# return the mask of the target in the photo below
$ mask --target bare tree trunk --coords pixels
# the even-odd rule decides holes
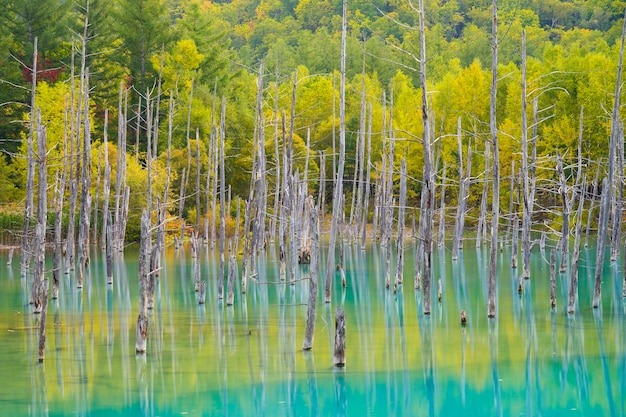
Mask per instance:
[[[487,229],[487,215],[486,217],[489,184],[488,179],[488,174],[490,167],[491,154],[490,149],[490,144],[486,142],[485,149],[485,174],[481,199],[479,219],[478,220],[478,224],[476,242],[476,247],[479,248],[486,239]]]
[[[91,196],[90,192],[91,184],[91,145],[89,107],[89,69],[85,68],[84,81],[82,88],[83,105],[84,105],[83,115],[84,119],[83,124],[84,129],[83,138],[83,154],[81,194],[81,202],[79,224],[79,233],[78,237],[79,257],[78,261],[79,265],[77,288],[83,288],[84,275],[89,266],[89,234],[90,222],[89,218],[91,210]]]
[[[561,237],[558,246],[561,252],[561,257],[560,272],[562,273],[567,270],[567,260],[569,256],[569,215],[571,210],[568,189],[563,169],[562,158],[557,150],[557,170],[559,175],[560,185],[559,193],[560,192],[563,204]]]
[[[197,235],[200,236],[200,218],[202,215],[201,205],[200,180],[201,172],[200,149],[200,141],[199,128],[196,128],[196,188],[195,192],[196,196],[196,217],[195,230]]]
[[[335,313],[335,335],[334,354],[333,361],[335,366],[340,367],[345,366],[346,360],[345,356],[346,342],[346,328],[345,313],[342,308],[338,307]]]
[[[103,152],[104,148],[102,145],[98,151],[98,162],[96,174],[95,197],[93,201],[92,208],[90,215],[92,220],[90,221],[93,225],[92,232],[91,244],[95,245],[97,244],[98,206],[100,199],[101,178],[102,174],[102,166]]]
[[[619,115],[620,105],[621,83],[623,63],[624,47],[626,36],[626,10],[624,13],[624,20],[621,39],[620,52],[618,64],[613,107],[611,119],[611,131],[609,145],[608,179],[607,184],[608,190],[605,201],[602,202],[605,216],[603,219],[601,209],[601,220],[599,225],[598,234],[597,260],[595,277],[594,294],[592,308],[598,308],[601,300],[601,279],[605,246],[605,240],[607,232],[609,211],[611,207],[614,181],[615,167],[615,159],[616,145],[620,134],[621,124]],[[617,226],[614,223],[613,227]]]
[[[316,306],[318,287],[319,251],[319,240],[318,209],[314,204],[313,199],[310,195],[306,201],[310,216],[308,220],[311,233],[311,258],[309,270],[310,274],[309,283],[309,294],[306,318],[306,324],[304,340],[302,350],[311,350],[313,346],[315,325]]]
[[[522,170],[521,174],[522,184],[522,204],[522,269],[521,278],[526,280],[530,278],[531,227],[534,201],[531,200],[530,180],[530,175],[528,159],[528,149],[527,102],[526,57],[526,33],[524,29],[522,34],[521,91],[521,126]]]
[[[488,317],[492,318],[496,316],[496,271],[499,216],[500,212],[499,207],[500,176],[499,153],[499,149],[497,132],[496,109],[498,50],[497,27],[497,0],[492,0],[492,80],[490,96],[490,129],[493,152],[493,168],[492,172],[493,176],[492,193],[492,222],[489,273],[488,282]]]
[[[148,267],[150,252],[151,251],[149,234],[150,224],[148,211],[144,208],[141,220],[141,234],[139,260],[139,313],[137,321],[136,334],[136,345],[135,347],[136,353],[146,353],[147,347],[148,318],[147,313],[147,293]]]
[[[101,244],[102,248],[106,250],[107,244],[107,232],[109,224],[109,213],[110,185],[111,167],[109,162],[108,153],[109,149],[108,144],[108,109],[105,109],[104,128],[103,142],[104,156],[103,194],[102,211],[102,223],[101,236],[102,240]]]
[[[369,102],[367,141],[367,158],[365,180],[365,186],[362,221],[361,228],[361,248],[364,249],[365,247],[367,232],[367,223],[369,207],[370,191],[371,159],[371,148],[372,126],[372,104]]]
[[[553,248],[550,253],[550,303],[552,309],[556,309],[557,305],[556,296],[556,252]]]
[[[471,146],[468,144],[467,157],[467,174],[464,173],[463,166],[463,153],[461,133],[461,118],[459,117],[457,121],[457,137],[459,161],[459,167],[458,171],[459,175],[459,190],[454,232],[452,251],[452,259],[454,260],[458,259],[458,252],[463,248],[463,240],[465,217],[467,206],[467,202],[469,195],[469,184],[471,176]]]
[[[35,232],[35,239],[33,247],[35,263],[31,298],[33,305],[33,312],[37,314],[42,313],[43,308],[44,284],[45,248],[47,205],[47,178],[46,143],[46,131],[41,122],[41,116],[39,110],[37,110],[37,140],[38,152],[37,159],[38,167],[37,220]],[[47,296],[47,285],[46,287],[46,298]]]
[[[343,0],[342,5],[342,29],[341,48],[340,91],[340,128],[339,161],[337,169],[333,202],[339,201],[343,193],[343,178],[345,159],[345,100],[346,66],[346,48],[347,26],[347,0]],[[330,235],[329,247],[325,288],[325,302],[330,304],[331,298],[332,278],[334,269],[333,266],[335,259],[335,245],[336,241],[337,225],[340,219],[340,214],[344,208],[338,204],[334,204]]]
[[[111,213],[107,210],[106,214],[107,218],[107,224],[105,233],[106,239],[105,245],[106,267],[106,280],[107,284],[113,284],[113,270],[112,257],[113,243],[112,222]]]
[[[234,284],[236,279],[237,271],[236,258],[232,250],[232,242],[229,243],[229,255],[228,274],[227,289],[226,306],[232,306],[234,301]],[[246,293],[243,290],[242,293]]]
[[[122,231],[122,224],[121,213],[123,210],[123,195],[126,190],[126,179],[125,177],[126,167],[126,108],[123,104],[125,95],[122,83],[120,86],[118,108],[118,145],[117,160],[116,177],[115,200],[115,219],[114,244],[119,252],[123,246],[123,241],[121,241]],[[69,231],[68,238],[69,240]]]
[[[518,213],[519,201],[519,191],[515,185],[513,192],[518,195],[514,195],[515,198],[513,204],[513,208],[511,212],[512,231],[511,240],[511,268],[516,269],[518,265],[518,261],[519,223]],[[515,176],[515,173],[512,174]],[[520,282],[521,285],[521,279]]]
[[[218,300],[223,298],[224,285],[225,259],[225,190],[226,186],[225,173],[225,149],[225,127],[226,105],[226,100],[224,96],[222,99],[222,106],[220,126],[220,225],[219,234],[220,266],[218,280]]]
[[[33,214],[34,186],[34,152],[33,147],[35,130],[36,112],[37,67],[38,47],[38,38],[35,36],[31,81],[31,93],[30,120],[27,147],[27,177],[23,230],[21,246],[21,276],[26,277],[32,255],[29,243],[29,238],[31,218]]]
[[[404,239],[405,217],[406,195],[406,162],[403,157],[401,160],[400,187],[399,204],[397,239],[397,261],[395,275],[395,280],[396,286],[402,284],[403,280],[403,275],[404,259],[403,255],[404,251]]]
[[[575,236],[574,251],[572,255],[572,261],[570,275],[570,283],[568,295],[568,314],[572,314],[575,313],[576,305],[578,294],[578,271],[580,252],[580,246],[582,223],[582,214],[584,203],[584,195],[583,191],[586,185],[586,181],[584,178],[582,184],[578,184],[580,188],[579,193],[579,204],[577,214],[575,230]]]
[[[431,292],[432,244],[432,228],[434,205],[434,174],[432,166],[432,156],[431,143],[432,137],[428,111],[428,99],[426,79],[426,55],[424,5],[423,0],[419,0],[420,54],[420,85],[422,92],[422,117],[424,132],[423,143],[424,165],[424,187],[422,192],[426,194],[425,201],[425,212],[420,213],[424,218],[424,226],[423,243],[424,247],[423,286],[424,295],[423,302],[423,314],[430,314],[431,308]]]
[[[617,149],[616,156],[617,161],[616,178],[616,189],[617,194],[615,204],[612,206],[614,211],[611,222],[612,226],[611,247],[610,261],[616,261],[620,254],[620,248],[623,206],[623,200],[624,188],[623,183],[624,161],[624,138],[623,125],[620,127],[618,140],[616,140]]]
[[[587,212],[587,222],[585,236],[585,247],[589,246],[588,245],[589,234],[591,227],[591,223],[593,218],[594,204],[597,197],[598,191],[598,186],[600,167],[598,164],[594,181],[593,180],[592,194],[589,205],[589,208]]]
[[[439,212],[439,218],[438,243],[438,248],[443,248],[445,244],[445,193],[446,171],[446,165],[444,160],[441,187],[440,203]]]

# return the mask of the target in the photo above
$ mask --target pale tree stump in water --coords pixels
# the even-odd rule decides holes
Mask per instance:
[[[341,367],[345,366],[346,329],[345,317],[345,313],[342,308],[336,308],[335,317],[335,336],[334,359],[334,366]]]

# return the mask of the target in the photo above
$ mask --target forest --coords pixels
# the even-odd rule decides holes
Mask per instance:
[[[155,147],[152,188],[164,190],[169,110],[172,114],[171,129],[172,196],[181,196],[182,167],[187,167],[185,182],[195,183],[197,172],[203,179],[212,168],[209,161],[211,128],[221,117],[221,98],[225,99],[225,155],[226,179],[233,201],[248,194],[253,158],[251,145],[256,126],[257,76],[262,61],[264,82],[261,102],[269,171],[276,165],[274,143],[280,140],[281,113],[292,122],[295,164],[303,170],[306,150],[310,150],[309,176],[318,176],[320,154],[330,156],[322,177],[331,179],[337,153],[333,143],[339,131],[339,63],[341,34],[341,3],[336,1],[235,1],[231,2],[135,0],[65,2],[61,0],[30,1],[2,0],[0,19],[4,28],[0,44],[0,145],[5,163],[0,165],[0,204],[4,227],[20,229],[26,182],[26,161],[33,67],[37,67],[36,105],[47,128],[47,142],[50,178],[58,171],[64,136],[65,112],[78,107],[80,65],[89,69],[89,112],[91,136],[92,177],[96,178],[103,152],[108,153],[114,178],[119,142],[118,98],[122,88],[126,107],[126,147],[131,214],[145,205],[147,185],[146,149],[149,132],[158,138]],[[499,7],[499,50],[497,96],[497,115],[503,178],[513,178],[512,169],[521,167],[521,35],[526,32],[528,99],[528,120],[537,119],[529,128],[537,139],[537,179],[555,182],[554,155],[560,151],[569,176],[576,162],[578,141],[589,175],[606,158],[624,4],[619,1],[501,1]],[[407,2],[354,2],[348,6],[346,50],[346,161],[345,180],[353,178],[361,124],[362,95],[372,112],[371,147],[372,180],[383,157],[383,93],[393,98],[393,127],[396,143],[396,163],[406,156],[408,176],[421,179],[422,163],[420,103],[417,15]],[[457,133],[460,128],[462,152],[472,149],[470,212],[478,211],[485,174],[485,144],[488,137],[491,21],[489,1],[429,1],[425,3],[426,51],[430,110],[440,179],[444,165],[448,166],[447,181],[459,183]],[[419,181],[408,181],[407,205],[418,206],[421,187]],[[182,217],[193,224],[197,213],[194,204],[184,204]],[[538,203],[547,208],[556,197],[547,191],[538,194]],[[510,181],[502,185],[503,209],[510,205]],[[205,216],[209,211],[203,186],[198,210]],[[449,187],[444,199],[452,205],[456,200],[456,187]],[[147,100],[155,100],[151,106],[154,127],[148,127]],[[136,221],[127,237],[136,240],[140,231]],[[199,140],[200,158],[192,157],[189,170],[188,152],[193,153]],[[291,104],[294,88],[293,71],[297,71],[295,106]],[[103,151],[103,131],[108,130],[108,148]],[[352,191],[352,181],[346,181],[348,199]],[[177,215],[178,207],[168,206],[169,214]],[[551,220],[549,209],[540,216]],[[90,193],[96,198],[96,180]],[[332,185],[324,190],[331,197]]]

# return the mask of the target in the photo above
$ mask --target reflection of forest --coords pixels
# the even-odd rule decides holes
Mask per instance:
[[[36,415],[52,412],[88,414],[107,409],[150,415],[177,414],[187,412],[282,415],[375,414],[472,415],[524,413],[544,414],[567,408],[581,414],[599,409],[607,415],[617,415],[624,406],[623,372],[626,360],[624,322],[625,309],[618,284],[606,289],[603,302],[606,307],[587,317],[586,309],[572,317],[549,307],[549,281],[540,278],[526,282],[522,297],[517,292],[517,276],[500,269],[499,315],[495,321],[486,319],[484,285],[479,276],[489,258],[474,249],[465,249],[457,262],[449,262],[450,253],[438,250],[434,273],[444,281],[442,303],[434,302],[431,316],[421,315],[421,294],[406,286],[395,293],[385,290],[379,249],[370,248],[365,251],[345,245],[347,289],[342,290],[338,279],[333,303],[343,303],[347,320],[347,367],[341,371],[332,370],[332,309],[323,305],[318,314],[314,350],[304,354],[300,349],[306,314],[308,281],[296,281],[296,285],[272,283],[278,269],[274,250],[259,260],[260,276],[250,284],[246,298],[237,292],[234,307],[218,301],[214,276],[218,263],[214,252],[202,252],[202,276],[208,278],[207,303],[199,307],[193,295],[194,280],[188,249],[167,249],[150,318],[147,355],[133,358],[136,285],[137,253],[131,249],[115,263],[115,286],[106,288],[103,259],[94,251],[88,281],[80,293],[64,279],[59,299],[50,303],[49,351],[44,364],[36,364],[36,322],[23,295],[20,280],[2,280],[4,299],[1,315],[9,330],[0,337],[6,353],[1,361],[5,386],[11,384],[12,396],[5,410],[17,413],[27,403]],[[581,303],[591,302],[591,277],[581,273]],[[539,258],[532,265],[533,276],[546,276],[547,268]],[[468,312],[468,325],[462,328],[457,317],[461,307]],[[567,290],[558,290],[559,305],[565,305]],[[411,246],[406,253],[409,266],[414,261]],[[559,287],[566,285],[567,273],[559,277]],[[307,266],[300,266],[297,274],[308,275]]]

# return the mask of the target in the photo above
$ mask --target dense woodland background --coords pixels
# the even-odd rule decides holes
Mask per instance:
[[[29,128],[34,41],[37,37],[37,103],[46,131],[49,182],[61,169],[67,109],[79,82],[80,63],[83,59],[90,72],[90,94],[92,194],[96,200],[98,168],[102,160],[105,113],[108,113],[108,158],[112,166],[111,179],[116,177],[119,90],[128,90],[127,181],[131,188],[128,239],[139,237],[139,214],[146,205],[148,174],[146,165],[147,123],[145,96],[155,97],[160,82],[158,152],[151,176],[151,188],[159,195],[165,190],[168,109],[173,108],[171,214],[177,216],[182,173],[192,152],[188,183],[196,184],[196,149],[200,149],[202,179],[212,167],[208,157],[212,122],[221,120],[221,97],[225,97],[225,176],[232,193],[231,215],[235,213],[235,196],[247,197],[252,169],[255,131],[258,71],[263,60],[263,114],[268,173],[275,168],[274,141],[281,141],[281,117],[294,120],[295,165],[303,172],[308,134],[310,142],[309,178],[319,178],[320,151],[327,155],[323,178],[332,179],[334,142],[338,134],[339,72],[341,37],[341,2],[324,0],[278,1],[235,0],[231,2],[140,0],[0,0],[0,134],[0,215],[3,228],[21,229],[26,183],[26,140]],[[502,181],[501,210],[509,212],[514,201],[510,191],[512,162],[521,167],[521,33],[525,29],[527,40],[527,102],[537,104],[536,122],[533,126],[533,104],[528,105],[529,130],[537,140],[537,194],[536,221],[545,218],[558,222],[561,215],[549,207],[560,205],[555,153],[563,155],[566,177],[576,178],[578,141],[588,178],[607,165],[612,107],[625,2],[604,0],[512,0],[499,2],[499,70],[497,114]],[[406,1],[349,1],[348,6],[346,113],[346,199],[351,197],[360,124],[362,87],[372,108],[372,167],[379,167],[383,152],[383,111],[390,112],[382,97],[392,98],[397,173],[403,157],[407,163],[407,206],[419,207],[422,172],[422,144],[421,92],[419,88],[419,45],[418,16]],[[447,165],[445,201],[456,206],[459,180],[458,165],[457,122],[460,117],[463,155],[472,147],[472,175],[468,223],[471,227],[480,205],[483,182],[490,178],[485,169],[485,150],[489,145],[489,123],[491,18],[490,1],[426,0],[425,4],[428,83],[439,182]],[[193,225],[196,217],[196,204],[185,204],[184,217]],[[291,114],[294,70],[298,70],[295,112]],[[200,210],[208,214],[207,188],[201,188]],[[329,202],[332,198],[332,184],[324,188]],[[269,190],[274,190],[273,176],[268,174]],[[319,183],[311,181],[312,193]],[[372,168],[372,183],[378,171]]]

